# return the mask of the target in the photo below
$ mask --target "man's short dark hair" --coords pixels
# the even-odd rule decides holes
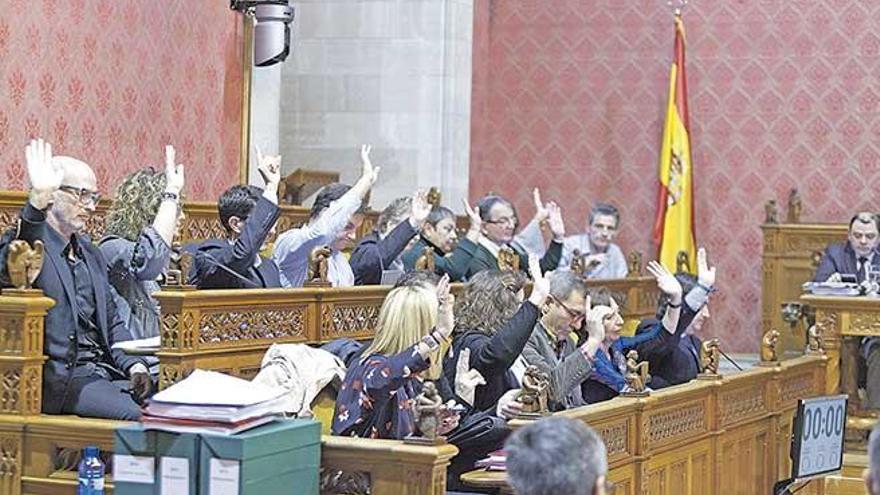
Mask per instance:
[[[243,221],[250,215],[258,199],[263,193],[263,189],[252,185],[237,185],[228,189],[219,197],[218,204],[218,210],[221,223],[228,234],[232,232],[228,222],[230,218],[234,216]]]
[[[551,417],[539,420],[514,432],[505,444],[507,478],[517,495],[592,495],[599,478],[608,474],[606,447],[597,433],[583,423],[564,417]]]
[[[489,195],[480,199],[477,205],[478,209],[478,213],[483,221],[491,221],[490,212],[493,207],[498,204],[503,204],[509,207],[513,212],[518,224],[518,215],[516,209],[511,202],[500,196],[494,195]]]
[[[880,231],[880,217],[876,214],[868,212],[859,212],[852,217],[849,223],[849,229],[851,230],[856,221],[863,223],[869,223],[873,222],[878,231]]]
[[[453,211],[448,208],[441,206],[434,206],[431,210],[426,220],[427,223],[435,227],[440,222],[448,218],[455,219],[455,215]]]
[[[609,203],[601,203],[601,202],[593,205],[589,215],[588,221],[591,226],[596,216],[602,215],[605,216],[613,216],[615,223],[615,227],[619,227],[620,219],[620,214],[618,209],[613,205]]]
[[[322,212],[329,207],[331,203],[339,199],[352,188],[351,186],[340,183],[332,183],[323,187],[318,193],[310,210],[309,221],[313,220]]]

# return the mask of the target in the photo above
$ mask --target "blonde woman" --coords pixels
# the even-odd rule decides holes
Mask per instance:
[[[453,297],[449,292],[448,277],[443,277],[434,290],[423,284],[395,288],[389,293],[381,307],[374,341],[349,368],[337,398],[332,430],[336,435],[391,439],[401,439],[415,432],[415,419],[411,404],[422,387],[422,378],[437,379],[441,377],[441,357],[448,347],[453,327]]]
[[[113,205],[107,216],[104,237],[98,246],[106,260],[110,282],[120,297],[115,300],[122,319],[127,325],[134,340],[159,336],[159,307],[150,294],[160,288],[156,280],[163,272],[169,261],[174,234],[183,218],[179,200],[184,183],[183,166],[175,163],[175,152],[173,146],[166,146],[166,165],[164,173],[149,168],[137,171],[127,176],[117,189]]]

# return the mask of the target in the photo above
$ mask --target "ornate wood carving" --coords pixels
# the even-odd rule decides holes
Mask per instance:
[[[321,468],[320,477],[320,493],[323,495],[370,495],[372,487],[371,478],[369,472],[353,472],[336,470],[331,468]]]
[[[167,348],[179,348],[180,344],[179,315],[174,313],[163,313],[161,317],[161,321],[162,327],[161,332],[161,337],[162,345]]]
[[[9,494],[15,494],[20,493],[20,478],[23,470],[22,447],[20,437],[6,434],[0,434],[0,493]]]
[[[225,342],[245,340],[272,340],[276,341],[303,337],[305,330],[305,306],[292,308],[245,311],[224,311],[209,313],[202,313],[199,323],[199,345],[221,344]]]
[[[322,308],[322,319],[321,338],[324,339],[341,337],[373,331],[376,326],[381,303],[368,305],[341,305],[340,303],[330,304],[325,303]]]
[[[720,419],[720,425],[726,426],[746,420],[766,413],[768,409],[763,384],[759,384],[754,386],[723,393],[719,395]]]
[[[628,450],[629,422],[625,420],[612,423],[598,428],[598,433],[602,439],[606,447],[608,457],[611,458],[618,455],[627,454]]]
[[[188,376],[193,370],[192,366],[184,365],[177,365],[160,363],[159,389],[164,389]]]
[[[0,375],[0,413],[16,413],[21,412],[20,395],[22,374],[21,369],[4,369]]]
[[[779,397],[781,402],[795,401],[801,398],[806,398],[811,397],[818,392],[815,378],[812,372],[797,375],[783,380],[780,389],[780,393]]]
[[[695,433],[703,432],[706,428],[705,415],[705,404],[701,401],[650,415],[647,422],[647,436],[642,438],[652,445],[664,441],[669,441]]]
[[[846,332],[847,335],[862,336],[880,335],[880,319],[877,312],[852,312],[850,324]]]

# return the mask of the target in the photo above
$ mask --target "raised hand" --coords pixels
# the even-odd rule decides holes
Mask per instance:
[[[265,184],[266,189],[272,188],[273,190],[277,190],[277,187],[280,182],[281,174],[280,176],[281,155],[264,155],[261,151],[259,147],[255,145],[255,149],[257,154],[257,162],[258,170]]]
[[[710,289],[714,286],[716,279],[716,270],[715,266],[709,267],[707,259],[707,254],[705,248],[699,248],[697,255],[698,283],[703,286]]]
[[[650,274],[656,279],[659,289],[675,301],[680,300],[682,293],[682,288],[680,284],[673,274],[662,265],[656,261],[651,260],[648,264],[647,269]]]
[[[565,227],[560,207],[556,203],[552,201],[548,203],[546,208],[548,212],[547,220],[554,239],[560,241],[564,238],[565,232]]]
[[[177,195],[179,195],[184,186],[184,165],[176,163],[176,153],[175,148],[171,145],[166,145],[165,150],[165,172],[166,184],[165,191]]]
[[[454,297],[450,292],[450,284],[448,274],[444,274],[436,286],[436,292],[438,300],[438,310],[436,327],[436,331],[447,338],[451,335],[454,328],[454,316],[453,312],[454,304]]]
[[[370,158],[371,146],[366,144],[361,146],[360,156],[361,160],[361,174],[362,178],[368,181],[371,187],[377,181],[380,168],[373,166]]]
[[[475,391],[477,386],[486,384],[485,379],[479,371],[470,367],[470,356],[471,352],[469,348],[464,348],[459,352],[459,356],[456,364],[455,387],[455,394],[470,406],[474,405]]]
[[[535,221],[542,222],[547,219],[549,215],[549,211],[545,205],[542,201],[540,191],[538,188],[533,188],[533,200],[535,207],[536,211],[535,216]]]
[[[586,327],[588,335],[588,340],[600,343],[604,341],[606,336],[605,327],[605,319],[617,310],[612,307],[602,305],[590,308],[590,299],[588,296],[586,307]]]
[[[466,199],[462,199],[462,203],[466,214],[469,220],[469,230],[474,230],[479,231],[482,224],[482,220],[478,212],[468,203]]]
[[[28,177],[31,188],[30,201],[33,206],[39,209],[46,209],[51,202],[52,195],[61,185],[63,178],[63,170],[55,166],[53,162],[51,145],[40,139],[30,141],[25,150]]]
[[[534,255],[529,255],[529,272],[532,278],[533,284],[532,292],[529,297],[529,301],[536,306],[541,308],[550,292],[550,284],[549,279],[545,277],[541,270],[538,258]]]
[[[411,208],[410,219],[413,227],[420,229],[425,222],[432,209],[432,205],[427,201],[427,192],[423,190],[419,190],[413,197],[411,203]]]

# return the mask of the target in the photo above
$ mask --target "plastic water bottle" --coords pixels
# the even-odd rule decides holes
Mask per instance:
[[[77,495],[104,495],[104,480],[105,466],[99,456],[99,449],[95,446],[86,446],[83,455],[78,467],[78,482]]]

